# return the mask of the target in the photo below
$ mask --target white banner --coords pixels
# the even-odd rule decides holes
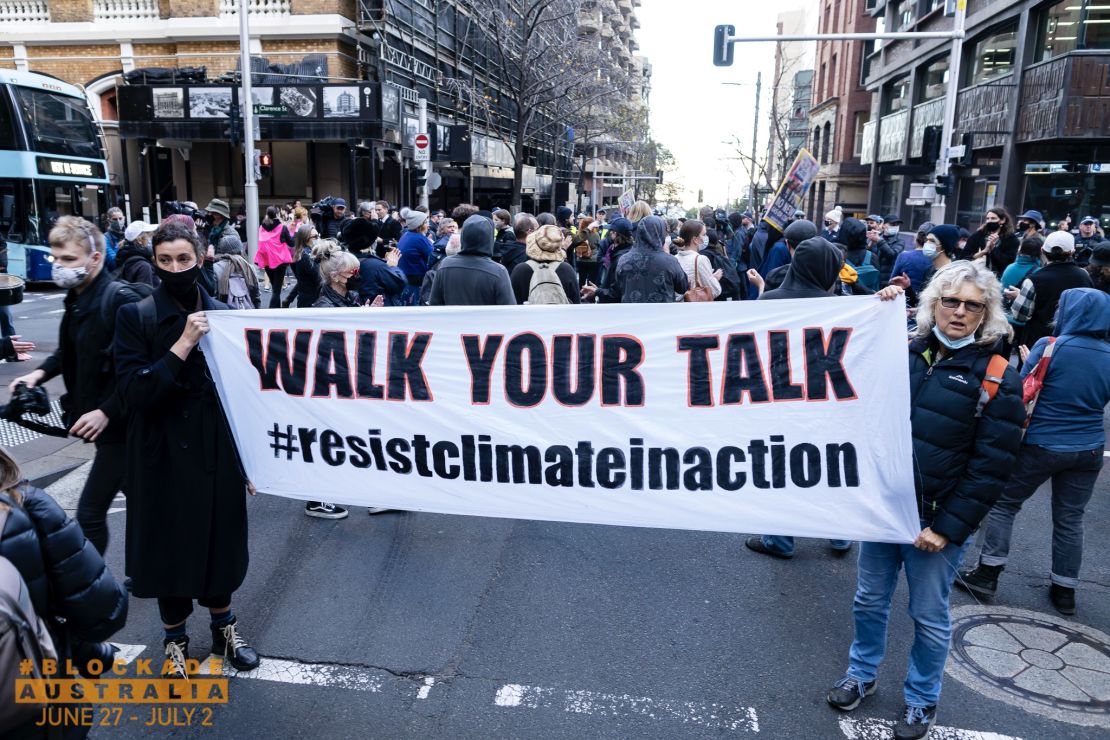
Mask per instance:
[[[910,543],[919,530],[912,477],[904,303],[859,297],[759,302],[650,305],[377,308],[227,311],[210,315],[211,330],[202,343],[248,475],[259,491],[298,499],[467,515]]]

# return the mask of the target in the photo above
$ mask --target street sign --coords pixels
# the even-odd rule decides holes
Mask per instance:
[[[429,162],[431,150],[430,143],[430,139],[427,134],[419,133],[414,138],[414,162]]]
[[[253,114],[256,116],[286,116],[290,115],[290,110],[286,105],[282,104],[275,105],[263,104],[253,104]]]
[[[962,159],[966,154],[967,145],[958,145],[956,146],[952,146],[948,148],[948,159]]]
[[[439,173],[432,171],[427,178],[427,188],[429,193],[434,191],[442,185],[442,177]]]

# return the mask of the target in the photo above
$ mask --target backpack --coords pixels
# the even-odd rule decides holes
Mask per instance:
[[[880,287],[880,272],[872,263],[874,257],[868,249],[865,254],[863,263],[858,265],[850,260],[848,260],[857,271],[857,282],[862,286],[874,292],[878,291]]]
[[[712,267],[721,270],[723,275],[718,279],[722,289],[720,294],[716,300],[724,301],[730,298],[734,300],[740,300],[742,285],[739,273],[732,259],[711,248],[699,253],[709,259]]]
[[[43,679],[43,662],[48,659],[56,661],[58,657],[53,640],[43,620],[35,611],[28,588],[21,574],[7,558],[0,556],[0,694],[6,698],[0,705],[0,735],[6,734],[42,716],[43,704],[17,703],[12,699],[16,696],[16,680],[21,679]],[[9,509],[0,509],[0,537],[10,513]],[[0,502],[14,508],[16,503],[6,496],[0,496]]]
[[[113,280],[103,294],[100,309],[100,317],[103,325],[114,329],[115,319],[112,309],[116,302],[117,296],[126,291],[125,296],[130,292],[130,297],[134,302],[150,296],[155,291],[151,285],[144,283],[134,283],[121,280]]]
[[[569,304],[570,302],[556,273],[557,263],[546,262],[542,263],[532,260],[526,260],[533,271],[529,284],[528,299],[524,302],[529,305],[548,304]],[[556,265],[556,270],[551,266]]]
[[[1009,360],[1001,355],[995,354],[989,360],[980,388],[980,393],[976,408],[975,418],[981,417],[983,410],[997,394],[1005,372],[1009,365]]]
[[[247,277],[242,273],[243,265],[232,259],[228,266],[228,287],[226,302],[230,308],[241,310],[253,310],[255,307],[251,298]],[[248,264],[245,269],[250,269]]]

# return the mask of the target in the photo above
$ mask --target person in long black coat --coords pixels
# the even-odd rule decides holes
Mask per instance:
[[[142,302],[127,305],[118,314],[115,351],[119,390],[132,416],[128,427],[125,490],[128,496],[126,562],[135,597],[157,598],[166,633],[164,644],[167,656],[184,677],[189,641],[185,626],[194,599],[211,611],[212,653],[223,654],[240,671],[257,667],[260,658],[238,632],[230,600],[244,579],[248,565],[246,495],[249,488],[202,353],[196,346],[208,329],[206,312],[228,308],[198,289],[196,281],[205,249],[193,232],[169,223],[155,232],[152,243],[160,287]]]

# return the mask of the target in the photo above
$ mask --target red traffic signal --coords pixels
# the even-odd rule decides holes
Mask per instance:
[[[272,154],[269,152],[261,152],[259,156],[259,167],[261,176],[265,177],[270,176],[272,169]]]

